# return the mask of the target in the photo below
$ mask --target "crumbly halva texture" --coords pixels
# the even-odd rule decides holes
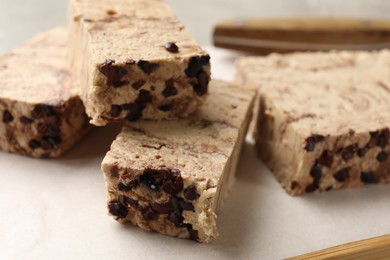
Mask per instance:
[[[390,135],[390,50],[383,50],[378,52],[350,52],[346,51],[325,53],[298,53],[286,55],[274,54],[267,57],[252,57],[240,58],[237,62],[237,81],[252,86],[257,86],[260,103],[257,124],[256,146],[260,157],[272,171],[285,190],[293,196],[316,191],[326,191],[360,186],[366,184],[388,183],[390,179],[389,141]]]
[[[9,54],[0,57],[0,150],[35,157],[58,157],[84,135],[89,128],[88,119],[82,102],[78,94],[78,90],[71,80],[70,72],[67,65],[66,52],[67,33],[65,28],[57,28],[38,35],[24,45],[16,49]]]
[[[218,234],[216,225],[217,211],[221,206],[234,180],[234,175],[251,114],[253,95],[252,91],[238,89],[238,87],[222,81],[211,81],[210,86],[210,94],[204,105],[197,112],[186,119],[159,122],[141,121],[127,124],[112,145],[102,164],[102,169],[106,180],[108,209],[110,213],[121,223],[130,222],[144,229],[182,238],[188,238],[202,242],[211,242]]]
[[[86,112],[91,118],[91,123],[101,126],[113,121],[124,119],[135,121],[139,119],[174,119],[187,116],[195,111],[204,101],[207,95],[208,84],[210,79],[210,58],[207,52],[201,49],[193,38],[184,28],[166,4],[160,0],[123,0],[119,1],[103,0],[70,0],[70,7],[69,22],[71,34],[70,48],[71,52],[70,58],[71,64],[76,74],[81,80],[82,98],[86,107]]]

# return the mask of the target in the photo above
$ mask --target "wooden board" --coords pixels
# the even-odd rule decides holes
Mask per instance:
[[[266,54],[272,52],[311,51],[339,49],[354,49],[359,50],[374,49],[378,49],[390,47],[390,21],[380,20],[372,20],[341,18],[284,18],[282,19],[263,19],[227,20],[217,23],[214,29],[213,37],[214,45],[218,47],[255,52],[262,54]]]
[[[390,235],[386,235],[382,236],[355,242],[353,242],[310,253],[304,255],[288,258],[288,260],[296,260],[317,259],[319,260],[326,259],[355,260],[356,259],[362,260],[369,259],[390,259]]]

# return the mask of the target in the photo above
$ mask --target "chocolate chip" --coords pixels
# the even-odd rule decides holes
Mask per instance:
[[[41,141],[41,146],[44,150],[48,150],[53,149],[59,145],[62,141],[62,138],[58,135],[52,135],[54,136],[46,135],[48,136],[44,136]]]
[[[178,192],[175,186],[172,182],[166,182],[163,186],[163,191],[164,191],[169,194],[174,195]]]
[[[172,210],[173,211],[174,211],[176,215],[181,215],[183,210],[190,211],[194,211],[194,207],[192,204],[192,203],[184,201],[182,198],[179,198],[175,196],[171,197],[170,203]]]
[[[210,80],[210,78],[209,74],[204,71],[201,71],[201,73],[199,73],[198,78],[198,84],[203,85],[201,86],[205,86],[207,87]]]
[[[202,66],[204,66],[210,63],[210,56],[208,55],[204,55],[200,57],[200,62]]]
[[[113,104],[112,106],[111,104],[111,109],[110,113],[111,117],[119,117],[123,110],[121,106],[119,105],[117,105]]]
[[[123,205],[127,207],[129,207],[129,206],[136,209],[140,206],[139,205],[138,201],[131,199],[131,198],[124,195],[119,195],[119,202]]]
[[[179,49],[179,47],[173,42],[167,42],[164,47],[165,47],[166,50],[172,53],[178,53]]]
[[[161,105],[157,108],[160,110],[165,112],[169,111],[173,108],[173,104],[165,104]]]
[[[124,67],[113,65],[111,67],[109,79],[109,83],[111,82],[115,88],[115,86],[119,87],[125,85],[129,83],[127,80],[123,81],[121,81],[121,78],[127,74],[128,72]]]
[[[43,139],[48,141],[49,142],[54,146],[56,146],[60,144],[61,142],[62,144],[62,137],[59,135],[46,135],[48,136],[44,136]]]
[[[156,212],[162,214],[168,214],[174,211],[174,209],[171,203],[172,202],[170,202],[162,204],[154,203],[151,204],[151,208]]]
[[[107,77],[109,77],[110,73],[110,68],[115,62],[114,60],[108,59],[104,62],[104,63],[99,66],[99,71],[104,75]]]
[[[128,71],[124,68],[122,66],[114,65],[115,61],[108,59],[110,60],[106,60],[103,64],[99,66],[99,71],[104,75],[107,77],[107,84],[115,87],[119,87],[128,84],[128,81],[124,81],[120,79],[128,73]]]
[[[37,140],[33,139],[29,141],[29,147],[34,150],[35,149],[39,148],[40,146],[40,142]]]
[[[153,63],[143,60],[139,60],[137,63],[138,67],[145,73],[149,75],[150,74],[154,71],[159,67],[159,64],[155,63]]]
[[[189,186],[185,189],[183,191],[183,195],[186,200],[195,200],[199,198],[201,196],[197,193],[196,188],[194,185],[191,185]]]
[[[179,205],[179,198],[175,196],[174,195],[171,199],[171,204],[176,215],[181,216],[182,212],[182,210]]]
[[[305,190],[307,193],[311,193],[317,190],[319,187],[318,183],[312,183],[308,185]]]
[[[141,212],[144,219],[148,221],[156,220],[158,219],[158,215],[151,209],[149,207],[144,209]]]
[[[348,178],[349,180],[349,172],[350,168],[349,167],[345,167],[347,168],[344,168],[336,172],[333,176],[338,182],[345,182]]]
[[[34,120],[25,116],[21,116],[20,119],[19,119],[22,124],[27,125],[31,124]]]
[[[378,137],[379,135],[379,131],[375,131],[373,132],[369,132],[370,136],[370,139],[366,146],[367,148],[371,148],[375,146],[376,146]]]
[[[173,212],[168,215],[168,220],[172,222],[176,227],[183,227],[186,225],[183,223],[184,219],[181,215],[178,215],[174,212]]]
[[[126,119],[129,121],[135,121],[141,118],[142,116],[143,111],[145,107],[145,105],[143,104],[138,104],[130,103],[132,104],[127,104],[122,106],[123,109],[129,110],[128,115],[127,113]]]
[[[322,166],[316,161],[312,168],[311,167],[310,174],[313,178],[314,182],[318,182],[321,179],[322,175]]]
[[[56,115],[56,112],[54,108],[50,106],[46,105],[36,105],[31,113],[31,115],[33,118],[37,118],[53,116]]]
[[[123,181],[119,182],[118,186],[118,190],[125,191],[129,191],[138,186],[139,184],[140,183],[136,180],[133,180],[131,181],[127,184],[126,184],[122,182]]]
[[[329,151],[330,150],[325,150],[321,155],[318,160],[318,163],[327,167],[331,167],[331,166],[333,162],[333,152]]]
[[[129,81],[127,80],[121,80],[123,81],[112,82],[112,86],[116,88],[124,86],[129,84]]]
[[[361,172],[361,174],[360,178],[363,183],[368,184],[373,184],[378,182],[376,177],[373,172]]]
[[[145,80],[139,80],[135,82],[132,84],[132,86],[135,90],[139,90],[146,82]]]
[[[185,71],[186,75],[189,77],[196,77],[202,69],[202,67],[208,64],[210,60],[210,57],[207,55],[199,57],[200,56],[191,57],[187,68]]]
[[[139,181],[141,183],[147,187],[151,190],[156,191],[160,191],[163,184],[166,178],[169,173],[165,170],[160,170],[146,169],[142,175],[140,176]]]
[[[194,211],[194,207],[192,203],[188,202],[183,201],[185,200],[180,199],[178,200],[178,204],[180,208],[180,209],[188,211]]]
[[[377,140],[376,145],[382,148],[383,148],[388,144],[390,136],[390,132],[389,129],[383,129],[379,134],[377,138]]]
[[[168,180],[166,180],[162,188],[163,191],[169,194],[174,195],[175,195],[182,190],[184,185],[183,182],[180,172],[176,171],[171,171],[171,175]]]
[[[390,135],[390,130],[387,128],[384,129],[380,131],[376,131],[370,132],[370,136],[371,136],[369,143],[366,145],[370,148],[371,148],[376,145],[377,146],[383,148],[389,143]]]
[[[186,68],[185,72],[188,77],[197,77],[199,73],[202,69],[202,67],[201,58],[198,56],[194,56],[196,57],[191,57],[189,61],[187,69]]]
[[[139,205],[138,202],[138,201],[128,198],[127,201],[127,205],[133,208],[137,209]]]
[[[378,154],[376,158],[379,162],[383,162],[387,160],[388,158],[388,153],[384,151],[382,151],[379,153]]]
[[[358,149],[357,151],[357,155],[360,157],[364,157],[368,150],[368,149],[367,145],[366,147]]]
[[[199,96],[203,96],[206,92],[207,94],[207,88],[204,88],[202,85],[196,84],[193,85],[193,91]]]
[[[190,237],[189,237],[190,239],[198,242],[199,241],[199,237],[198,232],[197,230],[189,230]]]
[[[313,135],[307,138],[306,138],[305,142],[306,142],[304,149],[309,152],[314,151],[316,144],[324,140],[326,138],[322,135],[314,134]]]
[[[166,97],[173,96],[177,95],[178,91],[177,90],[174,86],[174,79],[170,79],[165,82],[165,84],[166,86],[162,92],[163,96]]]
[[[189,238],[190,239],[196,241],[200,240],[199,239],[198,232],[197,230],[193,230],[192,227],[193,226],[189,227],[188,226]]]
[[[46,130],[46,135],[49,137],[54,137],[56,138],[60,136],[60,130],[59,128],[55,126],[49,125]]]
[[[87,18],[83,18],[83,22],[88,23],[92,22],[94,20]]]
[[[7,110],[6,109],[3,113],[3,123],[8,123],[14,120],[14,118],[12,114]]]
[[[126,217],[128,213],[128,209],[126,206],[119,202],[115,201],[111,202],[110,202],[108,206],[109,211],[112,215],[117,217],[117,219],[125,218]]]
[[[208,89],[209,77],[209,76],[206,72],[202,71],[201,71],[198,76],[198,84],[194,84],[193,87],[194,92],[197,93],[198,96],[202,96],[206,94]]]
[[[136,100],[135,99],[135,103],[139,104],[143,104],[151,102],[153,97],[150,92],[151,91],[146,90],[142,90],[144,89],[140,90],[139,94]]]
[[[354,144],[350,145],[346,147],[342,150],[341,155],[343,159],[343,160],[347,161],[353,158],[354,155],[358,149],[358,144]]]

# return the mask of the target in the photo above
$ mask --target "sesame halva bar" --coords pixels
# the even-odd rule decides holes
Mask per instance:
[[[343,51],[339,52],[299,53],[283,55],[275,54],[265,57],[242,57],[237,62],[237,82],[257,87],[259,98],[259,112],[257,123],[256,145],[259,156],[272,171],[285,190],[293,196],[316,191],[326,191],[360,186],[366,184],[388,183],[390,179],[389,139],[390,135],[390,50],[382,50],[377,52],[360,52]]]
[[[35,157],[58,157],[80,139],[90,128],[83,104],[78,93],[78,86],[72,81],[66,55],[67,32],[65,28],[56,28],[38,35],[22,46],[7,54],[0,56],[0,150]]]
[[[204,105],[194,114],[188,118],[175,121],[164,121],[160,122],[142,121],[128,123],[113,143],[102,164],[102,169],[106,180],[108,209],[111,215],[121,223],[129,222],[146,230],[159,232],[164,234],[181,238],[188,238],[202,242],[211,242],[218,234],[216,223],[217,214],[234,180],[234,175],[251,116],[253,96],[253,92],[222,81],[213,80],[210,84],[210,94]]]
[[[82,98],[85,105],[87,114],[91,117],[91,123],[100,126],[110,122],[124,119],[135,121],[142,118],[155,120],[185,117],[196,111],[206,98],[210,74],[210,58],[208,53],[200,48],[194,39],[185,29],[164,1],[158,0],[70,0],[69,14],[70,46],[70,59],[71,65],[77,77],[81,80]]]

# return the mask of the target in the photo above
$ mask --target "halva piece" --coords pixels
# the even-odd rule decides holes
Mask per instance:
[[[234,175],[249,121],[251,117],[253,95],[251,91],[240,89],[236,86],[222,81],[211,81],[210,86],[210,94],[204,105],[194,114],[188,118],[175,121],[164,121],[160,122],[144,121],[129,123],[124,128],[112,145],[102,164],[102,168],[106,180],[108,209],[111,215],[121,223],[130,222],[144,229],[182,238],[188,238],[202,242],[211,242],[218,234],[216,224],[217,212],[234,180]]]
[[[298,53],[285,55],[273,54],[267,57],[244,57],[237,60],[237,81],[257,87],[259,96],[259,113],[257,123],[256,145],[259,156],[272,171],[285,190],[291,195],[336,189],[355,187],[367,184],[388,183],[390,179],[390,143],[390,50],[383,50],[375,52],[353,52],[347,51],[323,53]]]
[[[78,89],[72,81],[66,57],[67,32],[65,28],[58,28],[39,34],[27,43],[10,53],[0,57],[0,149],[6,151],[34,157],[58,157],[80,139],[89,129],[88,119],[82,102],[78,94]]]
[[[100,126],[112,121],[124,119],[135,121],[142,118],[155,120],[185,117],[194,112],[204,101],[206,97],[210,75],[210,58],[207,52],[202,50],[165,3],[160,0],[122,0],[118,1],[104,0],[70,0],[69,24],[71,33],[70,42],[70,60],[74,71],[81,81],[82,97],[92,124]]]

